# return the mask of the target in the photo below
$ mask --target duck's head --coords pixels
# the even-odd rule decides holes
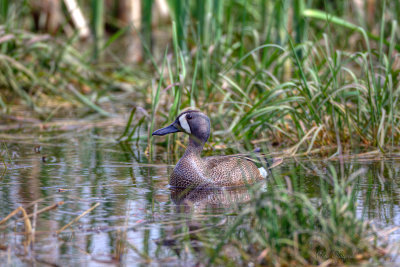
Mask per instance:
[[[193,110],[189,110],[179,114],[175,121],[167,127],[159,129],[153,132],[152,135],[158,135],[162,136],[170,133],[181,132],[186,133],[190,135],[192,140],[193,140],[197,143],[201,143],[203,144],[208,140],[210,133],[210,121],[208,117],[200,111]]]

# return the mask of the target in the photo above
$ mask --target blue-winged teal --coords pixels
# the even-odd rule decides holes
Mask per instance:
[[[189,134],[189,143],[184,154],[175,167],[171,176],[170,185],[174,187],[183,188],[193,187],[236,186],[253,183],[256,181],[264,179],[267,175],[265,168],[259,168],[250,160],[237,155],[227,156],[215,156],[202,158],[201,155],[202,150],[210,135],[210,119],[204,114],[195,110],[188,110],[180,114],[172,124],[164,128],[155,131],[151,135],[164,135],[177,132],[183,132]]]

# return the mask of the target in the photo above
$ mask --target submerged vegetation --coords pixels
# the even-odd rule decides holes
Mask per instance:
[[[156,125],[171,121],[183,108],[194,107],[208,114],[212,122],[211,145],[249,151],[259,148],[265,152],[278,153],[286,156],[315,154],[323,157],[370,152],[375,154],[395,154],[400,141],[400,55],[398,19],[400,15],[400,4],[396,1],[271,1],[259,0],[209,1],[168,1],[171,22],[157,25],[151,21],[152,1],[142,1],[142,28],[123,26],[108,16],[101,16],[106,1],[92,1],[90,6],[83,6],[83,10],[92,11],[93,39],[82,41],[77,33],[72,33],[67,21],[54,35],[31,33],[33,23],[27,1],[0,1],[0,107],[3,123],[10,120],[27,121],[26,110],[32,111],[32,118],[45,122],[62,117],[111,117],[123,115],[128,118],[126,127],[118,141],[125,142],[147,140],[147,151],[151,162],[154,158],[152,132]],[[377,245],[376,233],[369,224],[357,218],[355,196],[358,190],[355,182],[363,170],[357,171],[348,177],[337,177],[335,168],[330,168],[328,174],[320,172],[320,193],[314,200],[293,185],[299,177],[276,177],[267,183],[267,190],[251,190],[251,201],[240,207],[233,221],[229,221],[225,232],[220,233],[218,227],[195,237],[204,242],[204,249],[193,247],[193,252],[207,255],[204,264],[281,265],[336,265],[380,258],[386,252]],[[128,62],[122,43],[138,38],[142,45],[132,52],[142,54],[142,61]],[[180,152],[175,137],[168,137],[165,145],[169,152]],[[181,236],[186,243],[194,235],[190,232]],[[138,252],[147,260],[149,255]]]

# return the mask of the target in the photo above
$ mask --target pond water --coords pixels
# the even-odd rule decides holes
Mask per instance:
[[[250,200],[246,189],[210,193],[205,196],[191,195],[183,201],[177,201],[177,194],[168,188],[168,176],[179,156],[168,157],[163,148],[155,147],[155,160],[149,159],[146,149],[146,142],[126,145],[113,141],[122,131],[122,127],[96,127],[60,132],[43,131],[39,134],[27,132],[10,132],[2,137],[1,152],[9,168],[0,167],[0,221],[21,205],[25,207],[28,214],[33,213],[35,200],[37,211],[58,203],[56,208],[38,214],[36,219],[31,218],[36,232],[36,239],[28,245],[24,234],[24,220],[16,221],[20,214],[0,226],[0,262],[15,265],[28,265],[35,261],[39,265],[82,266],[109,266],[121,261],[130,265],[157,265],[184,266],[197,264],[196,250],[185,242],[177,242],[188,231],[206,231],[207,227],[224,229],[228,222],[235,218],[235,205]],[[319,196],[318,175],[325,175],[328,164],[335,166],[339,175],[350,175],[363,167],[367,171],[356,180],[358,212],[360,218],[371,220],[377,227],[390,230],[389,240],[392,244],[398,242],[400,233],[395,227],[400,226],[400,157],[387,159],[359,160],[347,160],[341,164],[337,161],[307,160],[288,159],[273,171],[274,175],[291,176],[293,186],[315,198]],[[55,233],[94,205],[98,206],[60,233]],[[6,156],[5,143],[10,159]],[[204,244],[198,239],[199,246]],[[260,190],[267,190],[261,186]]]

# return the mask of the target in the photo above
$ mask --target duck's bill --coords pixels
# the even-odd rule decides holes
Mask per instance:
[[[168,126],[157,130],[152,133],[152,135],[158,135],[160,136],[172,133],[178,132],[181,131],[177,128],[172,124]]]

